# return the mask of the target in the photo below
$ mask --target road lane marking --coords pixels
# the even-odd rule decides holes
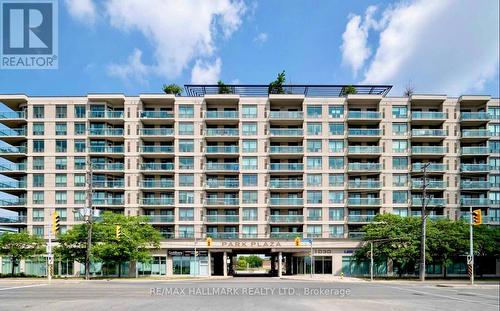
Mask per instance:
[[[13,289],[28,288],[32,287],[45,286],[49,284],[33,284],[35,285],[30,285],[20,286],[5,288],[0,288],[0,291],[10,290]]]

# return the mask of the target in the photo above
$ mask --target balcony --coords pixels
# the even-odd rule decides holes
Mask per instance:
[[[206,111],[205,114],[205,118],[208,119],[238,119],[239,117],[239,112],[237,111]]]
[[[411,112],[411,119],[414,120],[443,120],[447,118],[447,114],[442,112],[417,112],[413,111],[415,112]]]
[[[140,135],[143,136],[174,136],[174,129],[172,128],[143,128],[141,129],[140,130]]]
[[[485,172],[483,173],[489,172],[490,168],[491,167],[487,164],[461,164],[461,171],[464,172]]]
[[[361,180],[357,181],[349,181],[348,184],[349,189],[380,189],[381,185],[380,181],[374,180]]]
[[[381,201],[380,198],[348,198],[347,202],[349,206],[376,206],[380,205]]]
[[[429,172],[443,172],[447,170],[447,168],[445,164],[437,163],[431,163],[427,165],[426,171]],[[427,163],[413,163],[412,166],[412,171],[416,172],[420,172],[423,171],[424,165]]]
[[[143,217],[145,217],[147,222],[150,223],[174,223],[175,221],[175,216],[173,215],[147,215]]]
[[[25,206],[27,202],[25,198],[3,198],[5,199],[0,199],[0,206],[2,207],[21,206]]]
[[[205,222],[208,223],[238,223],[239,221],[239,215],[206,215],[205,218]]]
[[[239,205],[240,201],[239,198],[224,198],[212,197],[209,197],[205,198],[205,205],[210,206],[235,206]]]
[[[272,171],[280,171],[278,172],[287,171],[303,171],[304,167],[305,166],[301,163],[271,163],[269,168],[271,172]]]
[[[171,111],[141,111],[140,114],[140,118],[143,119],[170,119],[174,118],[174,113]]]
[[[461,150],[461,154],[464,155],[487,155],[491,152],[489,152],[489,148],[485,146],[484,147],[480,146],[476,147],[462,147]]]
[[[301,232],[271,232],[270,234],[270,238],[281,239],[295,239],[296,237],[303,238],[304,234]]]
[[[440,155],[445,153],[446,152],[445,147],[441,146],[412,146],[411,150],[412,152],[412,154],[425,154],[436,155],[436,154]]]
[[[123,171],[124,169],[124,164],[122,163],[92,163],[92,166],[93,170],[98,171]]]
[[[441,129],[412,129],[412,137],[437,137],[441,138],[447,135],[447,133],[445,130]]]
[[[147,153],[149,154],[156,153],[173,153],[174,151],[174,146],[141,146],[140,150],[142,154],[143,153]]]
[[[283,137],[300,137],[304,135],[303,129],[285,129],[281,128],[277,129],[276,128],[273,128],[269,129],[269,134],[270,136]]]
[[[462,138],[487,138],[491,136],[491,134],[489,130],[485,129],[465,129],[461,131]]]
[[[25,163],[4,163],[0,164],[0,172],[21,172],[26,171],[27,167],[27,164]]]
[[[376,216],[377,215],[348,215],[347,219],[348,223],[352,224],[353,223],[369,223],[373,221]]]
[[[24,181],[9,181],[3,180],[5,181],[0,181],[0,189],[25,189],[26,187],[26,182]]]
[[[123,136],[124,131],[123,130],[122,128],[89,128],[88,131],[88,135],[91,136]]]
[[[235,137],[239,136],[239,129],[235,128],[207,128],[205,131],[205,136],[213,136],[222,137],[226,136]]]
[[[355,120],[376,120],[381,119],[381,114],[380,112],[372,111],[349,111],[348,114],[348,119]]]
[[[26,128],[19,128],[15,129],[7,128],[3,128],[5,129],[0,129],[0,137],[13,137],[11,138],[20,137],[25,137],[26,135]]]
[[[207,232],[206,235],[206,237],[210,237],[214,239],[238,239],[239,235],[239,233],[237,232]]]
[[[154,180],[143,180],[141,183],[141,187],[144,188],[148,189],[161,188],[174,188],[175,186],[175,184],[173,179],[163,180],[156,180],[152,179]]]
[[[26,112],[24,111],[1,111],[0,114],[0,119],[3,120],[15,120],[17,119],[21,120],[25,120],[26,118]]]
[[[302,180],[281,180],[271,179],[269,183],[269,187],[272,189],[296,189],[296,188],[300,189],[304,187],[304,184]]]
[[[358,240],[362,240],[366,234],[366,232],[352,231],[348,233],[348,238],[351,239]]]
[[[447,186],[446,185],[444,181],[434,180],[428,180],[426,183],[426,189],[443,189]],[[421,180],[413,180],[411,184],[412,188],[413,189],[417,190],[422,189],[423,185],[423,181]]]
[[[487,189],[486,190],[490,188],[490,183],[487,181],[474,181],[462,180],[460,183],[460,188],[466,190],[485,189]]]
[[[142,205],[149,206],[170,206],[174,205],[174,198],[172,197],[166,197],[162,198],[158,197],[159,198],[153,197],[144,197],[146,198],[142,198]]]
[[[146,171],[173,171],[174,169],[174,163],[142,163],[141,166],[141,170]]]
[[[11,155],[22,154],[26,154],[27,149],[26,148],[25,146],[1,146],[0,149],[0,154]]]
[[[89,153],[100,153],[98,154],[109,153],[114,154],[119,153],[123,153],[124,151],[124,146],[89,146]]]
[[[463,121],[487,121],[491,119],[491,116],[486,112],[461,112],[460,115],[460,120]]]
[[[120,197],[121,198],[92,198],[92,204],[96,206],[113,206],[124,205],[124,198]]]
[[[490,204],[490,200],[487,198],[461,198],[460,200],[460,204],[465,207],[474,206],[472,207],[483,206],[489,206]]]
[[[443,198],[431,198],[427,200],[426,201],[427,206],[443,206],[446,204],[446,200]],[[420,198],[412,198],[411,202],[413,206],[419,206],[419,208],[422,204],[422,199]]]
[[[232,189],[239,188],[239,180],[237,179],[227,179],[223,180],[211,179],[212,180],[207,180],[206,187],[212,189],[228,188]]]
[[[237,146],[206,146],[205,149],[205,153],[212,154],[235,154],[239,153],[239,147]]]
[[[269,201],[269,205],[274,206],[303,206],[304,203],[303,198],[270,198]]]
[[[226,171],[235,172],[239,171],[239,164],[237,163],[219,163],[207,162],[205,168],[208,171]]]
[[[88,111],[87,115],[89,119],[123,119],[124,117],[124,112],[122,111]]]
[[[270,146],[269,153],[274,154],[291,154],[296,153],[301,154],[305,151],[304,150],[302,146]]]
[[[370,136],[380,136],[381,134],[381,130],[379,129],[364,129],[358,128],[360,129],[354,129],[350,128],[352,129],[348,129],[348,135],[351,136],[359,136],[363,137]]]
[[[304,216],[302,215],[269,215],[268,221],[270,222],[268,223],[303,223],[304,219]]]
[[[92,182],[92,186],[95,188],[124,188],[125,186],[124,180],[95,180],[93,181]]]
[[[274,120],[301,120],[305,117],[302,111],[270,111],[269,114],[269,119]]]
[[[0,217],[0,224],[11,224],[9,225],[16,224],[26,224],[27,222],[27,217],[25,216],[4,216]]]
[[[349,163],[348,166],[348,171],[380,171],[381,169],[381,165],[378,163]]]
[[[351,154],[380,154],[381,152],[381,147],[377,146],[348,146],[348,153]]]

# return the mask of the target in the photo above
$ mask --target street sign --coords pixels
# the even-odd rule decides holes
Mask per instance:
[[[471,255],[467,255],[467,263],[468,265],[472,264],[472,256]]]

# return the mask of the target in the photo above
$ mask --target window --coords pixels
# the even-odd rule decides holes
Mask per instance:
[[[194,152],[194,140],[190,140],[183,139],[179,140],[179,152]]]
[[[243,152],[248,152],[252,153],[253,152],[257,152],[257,140],[250,140],[246,139],[248,140],[243,140],[242,143]]]
[[[321,134],[322,132],[322,124],[320,123],[307,123],[307,133],[308,135],[312,135],[316,136]]]
[[[33,204],[44,204],[44,192],[42,191],[33,191],[33,195],[32,200],[33,200]]]
[[[257,186],[258,184],[258,179],[257,174],[243,174],[242,177],[242,183],[244,187],[248,187]]]
[[[66,170],[67,168],[67,158],[65,157],[56,157],[55,166],[56,166],[56,170]]]
[[[37,136],[44,135],[44,123],[33,123],[33,126],[32,131],[34,136]]]
[[[329,220],[332,221],[343,221],[344,217],[344,209],[342,208],[329,208]]]
[[[500,118],[500,107],[489,107],[488,110],[488,114],[489,114],[491,119],[495,120],[499,120]]]
[[[33,174],[33,187],[44,187],[44,175],[42,174]]]
[[[310,204],[321,204],[322,202],[322,191],[308,191],[307,194],[307,203]]]
[[[193,238],[194,236],[194,226],[190,225],[179,225],[179,238]],[[188,263],[188,268],[189,266],[189,261]]]
[[[308,220],[313,221],[318,221],[322,219],[322,210],[319,208],[309,208],[308,211]]]
[[[33,227],[32,231],[33,235],[40,237],[44,237],[44,226],[33,226]]]
[[[257,225],[243,225],[242,228],[243,236],[241,237],[246,238],[257,238]]]
[[[74,117],[77,118],[85,118],[86,109],[84,105],[75,105],[74,108]]]
[[[86,161],[85,157],[75,157],[74,160],[74,169],[81,170],[86,168]]]
[[[489,131],[491,136],[500,136],[500,124],[489,124],[488,127]]]
[[[179,211],[179,220],[182,221],[193,221],[194,219],[194,209],[192,208],[180,208]]]
[[[85,204],[86,198],[86,196],[85,191],[74,191],[74,204]]]
[[[56,187],[66,187],[67,185],[67,175],[65,174],[56,174]]]
[[[257,191],[242,191],[242,203],[245,204],[257,204],[258,200],[258,196]]]
[[[343,238],[344,236],[344,226],[340,225],[330,225],[329,228],[330,233],[329,231],[330,238]]]
[[[56,152],[67,152],[67,141],[65,140],[56,140]]]
[[[77,187],[84,187],[86,182],[86,179],[85,174],[74,174],[74,186]]]
[[[489,193],[489,198],[492,204],[496,206],[500,205],[500,192],[493,192],[493,191]],[[490,210],[490,211],[491,212],[493,209]]]
[[[44,140],[33,140],[33,152],[40,153],[44,152]]]
[[[257,135],[257,123],[253,122],[246,122],[242,123],[242,135],[244,136],[248,136]]]
[[[336,187],[343,186],[344,184],[344,175],[342,174],[329,174],[329,186],[332,187]]]
[[[307,151],[310,152],[321,152],[322,150],[322,141],[320,140],[307,140]]]
[[[179,169],[194,169],[194,158],[192,157],[179,157]]]
[[[56,125],[55,129],[56,135],[67,135],[67,125],[66,123],[58,122]]]
[[[194,204],[194,192],[192,191],[179,191],[179,204]]]
[[[33,161],[32,166],[33,164],[33,170],[43,170],[44,168],[44,157],[33,157]]]
[[[406,157],[393,157],[393,169],[407,169],[408,167],[408,158]]]
[[[258,216],[257,209],[255,208],[243,208],[243,221],[256,221],[258,220]]]
[[[194,123],[192,122],[180,122],[179,125],[179,135],[194,135]]]
[[[179,118],[193,118],[194,116],[194,106],[192,105],[180,105],[179,108]]]
[[[392,142],[393,152],[396,153],[402,153],[406,152],[407,148],[408,148],[408,144],[407,140],[393,140]]]
[[[314,169],[318,170],[322,169],[322,158],[320,157],[307,157],[307,169]]]
[[[329,152],[336,153],[343,152],[344,150],[344,141],[342,140],[329,140]]]
[[[500,153],[500,140],[498,141],[491,140],[487,143],[489,144],[490,153]]]
[[[489,164],[492,171],[496,171],[500,170],[500,158],[489,157]]]
[[[332,118],[341,118],[344,114],[344,106],[329,106],[329,117]]]
[[[406,191],[393,191],[393,203],[398,204],[406,204],[408,201],[408,192]]]
[[[408,127],[406,123],[393,123],[392,127],[393,133],[393,135],[406,135],[408,131]]]
[[[65,191],[56,191],[55,194],[55,198],[56,204],[67,204],[67,192]]]
[[[243,105],[242,108],[242,118],[257,118],[257,106],[255,105]]]
[[[43,119],[44,117],[44,106],[42,106],[36,105],[38,106],[33,106],[33,118],[38,119]]]
[[[403,187],[407,185],[408,177],[406,174],[393,174],[393,186],[398,187]]]
[[[320,174],[308,174],[307,177],[307,185],[310,186],[321,186],[322,184],[322,175]]]
[[[408,112],[408,110],[406,106],[396,106],[392,107],[392,117],[395,118],[407,118]]]
[[[179,186],[183,187],[187,187],[194,186],[194,174],[179,174]]]
[[[322,235],[322,226],[320,225],[308,225],[307,228],[307,236],[310,237],[321,237]]]
[[[249,170],[254,170],[258,169],[257,157],[242,157],[242,169]]]
[[[61,221],[67,221],[67,209],[63,208],[58,208],[55,210]]]
[[[86,124],[84,123],[75,123],[74,125],[74,129],[75,135],[85,135],[86,128]]]
[[[85,152],[85,144],[86,144],[85,140],[75,140],[74,143],[74,151],[77,152]]]
[[[342,157],[329,157],[329,169],[343,169],[344,167],[344,158]]]
[[[67,106],[63,105],[57,105],[56,108],[56,118],[66,118],[67,116]]]
[[[332,204],[343,204],[344,202],[344,192],[342,191],[329,191],[329,203]]]
[[[342,123],[329,123],[329,134],[332,135],[344,135],[344,124]]]
[[[322,107],[320,106],[307,106],[307,117],[312,118],[321,118],[322,114]]]

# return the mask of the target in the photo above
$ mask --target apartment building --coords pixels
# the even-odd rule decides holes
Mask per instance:
[[[56,211],[61,218],[62,231],[83,221],[81,211],[87,204],[88,187],[92,186],[92,205],[99,211],[110,210],[128,215],[146,215],[149,222],[159,230],[164,238],[161,249],[155,252],[153,267],[157,274],[191,274],[208,275],[226,275],[236,254],[260,253],[269,255],[277,274],[316,273],[339,273],[359,244],[360,228],[381,213],[392,213],[408,217],[419,216],[422,203],[422,185],[423,167],[427,170],[430,217],[457,219],[468,216],[469,207],[482,210],[485,223],[500,225],[500,99],[484,96],[413,95],[409,98],[386,96],[392,86],[355,86],[356,94],[345,95],[346,86],[320,85],[287,86],[284,94],[269,94],[267,85],[230,86],[231,94],[218,94],[217,86],[185,85],[185,96],[150,94],[131,96],[119,94],[92,94],[76,97],[32,97],[24,95],[1,95],[0,130],[0,208],[14,212],[0,218],[0,227],[24,229],[47,238],[51,212]],[[302,237],[303,246],[295,246],[294,238]],[[199,252],[193,269],[193,259],[195,246]],[[76,263],[70,274],[76,274],[81,269]],[[206,247],[206,237],[212,237],[212,246]],[[311,265],[310,250],[314,255]]]

